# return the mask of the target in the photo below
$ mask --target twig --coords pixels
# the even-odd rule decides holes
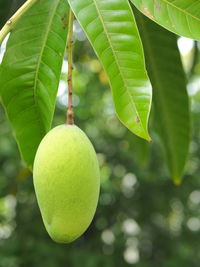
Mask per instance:
[[[37,0],[27,0],[17,11],[6,23],[3,27],[0,32],[0,46],[1,44],[5,38],[7,34],[11,31],[13,27],[22,15],[35,3],[39,1]]]
[[[72,103],[73,95],[73,84],[72,80],[73,66],[73,58],[72,54],[73,50],[73,27],[74,15],[71,9],[70,10],[69,18],[68,33],[67,47],[68,57],[68,96],[68,100],[67,119],[67,124],[72,125],[74,124],[73,107],[73,101]]]

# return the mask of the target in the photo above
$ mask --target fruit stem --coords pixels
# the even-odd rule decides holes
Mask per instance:
[[[27,0],[17,11],[6,23],[3,27],[0,32],[0,46],[6,36],[12,29],[16,23],[21,17],[31,6],[37,2],[39,1],[37,0]]]
[[[68,33],[67,45],[68,61],[68,80],[67,78],[68,86],[68,103],[67,116],[67,120],[66,124],[72,125],[74,124],[73,105],[73,83],[72,79],[73,67],[73,27],[74,15],[71,9],[70,10],[69,18]]]

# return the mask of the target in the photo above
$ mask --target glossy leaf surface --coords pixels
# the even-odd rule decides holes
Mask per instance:
[[[64,0],[44,0],[38,2],[22,16],[11,33],[0,70],[0,89],[2,100],[4,106],[18,143],[22,156],[27,164],[31,167],[33,163],[35,153],[40,142],[43,137],[50,128],[53,115],[57,90],[60,77],[62,62],[66,44],[67,30],[68,3]]]
[[[145,139],[150,140],[147,127],[151,103],[151,86],[146,72],[142,46],[138,31],[131,8],[127,0],[86,0],[82,1],[76,0],[68,0],[77,18],[87,35],[108,76],[112,90],[116,111],[119,118],[125,126],[137,135]]]
[[[131,0],[132,3],[145,15],[167,29],[179,35],[194,39],[196,40],[200,40],[200,1],[194,0],[136,0]]]

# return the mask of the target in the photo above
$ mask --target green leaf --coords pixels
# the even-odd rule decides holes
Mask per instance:
[[[151,86],[146,72],[142,46],[138,31],[131,8],[127,0],[86,0],[82,1],[78,0],[69,0],[69,3],[83,29],[88,37],[108,76],[111,85],[116,111],[121,122],[129,129],[137,135],[145,139],[150,140],[147,128],[148,119],[151,105]]]
[[[190,0],[175,0],[177,1],[171,0],[131,0],[132,3],[145,15],[167,29],[181,36],[183,36],[197,40],[200,40],[200,1]]]
[[[23,158],[30,168],[33,163],[34,157],[38,146],[42,138],[49,130],[51,125],[55,104],[56,95],[61,71],[62,62],[66,44],[67,30],[66,19],[68,12],[68,5],[66,0],[44,0],[36,2],[20,19],[13,30],[8,41],[7,48],[0,70],[0,90],[2,101],[15,135]]]
[[[147,69],[152,83],[153,89],[154,118],[156,127],[164,148],[167,158],[168,165],[172,178],[175,183],[180,183],[183,173],[187,157],[190,138],[190,128],[189,101],[186,86],[186,81],[177,45],[177,40],[176,36],[148,19],[139,12],[135,12],[138,25],[143,42],[147,65]]]

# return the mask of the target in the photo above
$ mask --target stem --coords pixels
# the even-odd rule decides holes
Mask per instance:
[[[6,23],[3,27],[0,32],[0,45],[5,38],[7,34],[11,31],[13,27],[22,15],[35,3],[39,1],[37,0],[27,0],[17,11]]]
[[[66,124],[72,125],[74,124],[73,105],[72,98],[73,100],[73,85],[72,81],[73,65],[73,59],[72,55],[73,49],[73,27],[74,15],[71,9],[70,10],[69,18],[68,33],[67,45],[68,59],[68,98],[68,103],[67,116],[67,120]]]

